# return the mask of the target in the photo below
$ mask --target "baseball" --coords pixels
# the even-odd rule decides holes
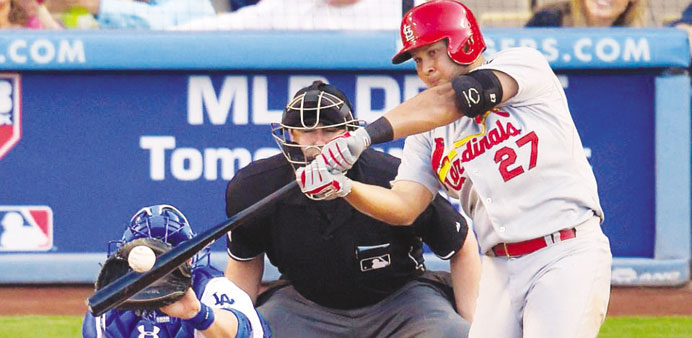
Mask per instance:
[[[128,261],[129,265],[134,271],[139,272],[145,272],[150,270],[153,266],[156,260],[156,256],[153,250],[146,246],[141,245],[133,248],[130,252],[128,256]]]

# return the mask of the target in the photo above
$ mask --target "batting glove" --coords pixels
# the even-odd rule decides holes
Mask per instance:
[[[348,195],[351,191],[352,181],[339,171],[330,171],[321,160],[317,159],[305,167],[299,168],[296,172],[296,179],[303,193],[309,198],[316,200],[331,200]]]
[[[322,149],[320,156],[330,170],[334,170],[342,172],[346,171],[352,167],[363,151],[369,147],[371,143],[370,137],[367,131],[363,127],[352,132],[350,131],[331,139]]]

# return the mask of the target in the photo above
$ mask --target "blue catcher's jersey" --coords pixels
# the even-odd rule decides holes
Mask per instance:
[[[154,311],[146,315],[139,315],[133,311],[114,310],[109,311],[98,317],[94,317],[90,312],[86,313],[83,323],[82,334],[84,338],[195,338],[204,336],[193,328],[191,324],[178,318],[168,316],[158,311]],[[192,284],[195,292],[200,301],[213,308],[219,308],[233,312],[238,320],[238,331],[235,338],[268,338],[272,336],[268,326],[264,320],[255,309],[248,295],[229,280],[223,276],[222,272],[210,266],[204,266],[193,269],[192,276]]]

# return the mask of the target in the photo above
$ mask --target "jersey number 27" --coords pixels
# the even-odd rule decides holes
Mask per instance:
[[[495,152],[494,161],[499,164],[499,171],[504,181],[506,182],[525,172],[523,166],[519,164],[511,168],[509,167],[514,165],[517,159],[516,151],[512,148],[508,147],[504,147]],[[520,147],[530,144],[531,148],[529,164],[527,170],[530,170],[535,167],[537,162],[538,142],[538,136],[533,131],[520,138],[515,143]]]

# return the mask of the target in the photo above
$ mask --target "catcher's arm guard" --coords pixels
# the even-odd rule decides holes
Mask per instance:
[[[116,308],[122,310],[155,309],[171,304],[180,299],[191,285],[191,269],[189,263],[186,262],[170,273],[145,288],[116,307]],[[171,249],[171,245],[154,238],[141,238],[127,243],[114,254],[107,259],[102,266],[95,284],[95,290],[99,290],[132,270],[128,263],[128,255],[133,248],[139,246],[146,246],[153,250],[157,257]]]

